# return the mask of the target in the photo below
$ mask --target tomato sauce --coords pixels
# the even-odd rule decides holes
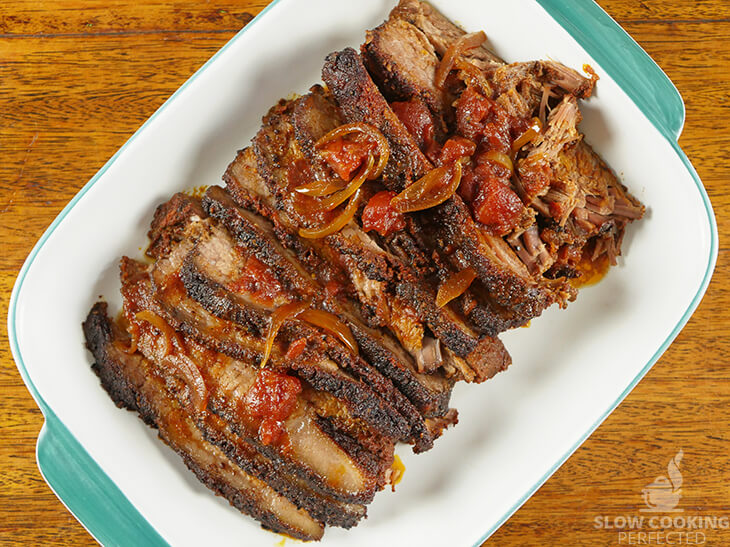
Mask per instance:
[[[404,229],[406,226],[404,215],[396,211],[391,205],[391,200],[396,196],[396,192],[386,191],[381,191],[373,196],[365,207],[362,214],[362,222],[363,230],[368,231],[377,231],[380,235],[385,236]]]
[[[259,420],[258,434],[261,441],[264,445],[279,444],[286,441],[286,434],[283,424],[297,406],[297,397],[302,391],[302,384],[297,378],[269,369],[262,369],[259,373],[255,382],[247,392],[244,398],[244,403],[248,414]]]
[[[603,254],[595,260],[590,260],[585,254],[576,266],[576,270],[580,272],[580,276],[569,281],[574,288],[578,289],[596,284],[602,280],[610,268],[610,261],[607,254]]]
[[[234,281],[228,284],[227,288],[233,292],[238,293],[244,293],[264,304],[272,305],[277,297],[283,294],[283,288],[280,282],[273,274],[270,268],[253,256],[245,256],[248,254],[243,250],[243,266],[240,272],[240,276]]]
[[[477,181],[478,189],[472,203],[473,212],[476,220],[487,226],[494,235],[504,235],[510,232],[518,223],[524,206],[518,195],[507,185],[503,179],[496,175],[491,165],[478,165],[474,171],[474,176]]]
[[[425,103],[417,97],[408,101],[400,102],[394,102],[390,104],[393,111],[416,141],[421,151],[433,161],[438,155],[439,147],[435,139],[435,124],[431,113]]]
[[[456,136],[447,140],[440,153],[437,163],[439,166],[452,164],[464,157],[469,158],[476,152],[476,144],[467,138]]]
[[[356,170],[367,160],[369,155],[375,153],[375,148],[373,143],[347,139],[337,139],[324,145],[320,151],[322,156],[328,164],[342,180],[349,182],[352,178]]]

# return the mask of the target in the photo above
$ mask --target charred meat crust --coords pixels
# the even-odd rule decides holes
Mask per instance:
[[[290,504],[290,512],[296,512],[300,521],[306,523],[308,530],[283,521],[272,511],[262,506],[253,494],[231,484],[231,480],[243,480],[249,483],[249,489],[269,490],[269,495],[278,496],[265,484],[238,467],[212,445],[205,442],[189,418],[178,404],[166,394],[163,382],[152,371],[140,354],[128,355],[112,347],[115,338],[112,325],[107,315],[107,303],[100,302],[93,307],[83,325],[88,348],[96,360],[92,368],[99,377],[103,386],[117,406],[138,412],[143,421],[159,431],[160,438],[179,454],[185,463],[203,484],[226,499],[236,508],[260,521],[264,527],[302,539],[320,539],[323,532],[322,525],[312,520],[309,515],[284,499],[278,503]],[[200,456],[194,449],[211,455],[216,461],[216,465],[204,461],[205,456]]]
[[[388,101],[404,101],[419,96],[437,116],[443,116],[447,99],[442,91],[435,86],[435,78],[439,61],[432,45],[424,34],[416,27],[402,19],[390,19],[373,30],[368,31],[366,41],[361,48],[363,59],[369,71],[381,85],[381,90]]]
[[[195,216],[204,217],[205,215],[200,204],[200,200],[182,193],[175,193],[171,199],[158,206],[155,212],[148,235],[150,242],[146,254],[153,259],[168,254],[172,245],[180,240],[185,229],[190,219]]]
[[[518,275],[489,258],[493,251],[484,241],[490,238],[476,226],[467,207],[457,195],[443,204],[423,214],[431,227],[435,225],[434,235],[444,245],[451,243],[456,249],[454,258],[463,260],[465,266],[473,267],[492,298],[498,305],[519,311],[525,322],[541,313],[552,301],[550,295],[539,287],[536,281],[529,277]]]
[[[246,442],[275,462],[278,467],[284,469],[289,473],[297,476],[306,481],[313,490],[323,495],[330,496],[342,501],[356,503],[365,503],[371,500],[375,491],[377,477],[370,477],[369,471],[360,467],[357,460],[352,460],[350,455],[346,455],[350,462],[354,463],[365,478],[363,487],[356,491],[347,491],[326,484],[313,470],[297,461],[291,459],[285,452],[271,446],[265,445],[248,433],[239,422],[237,415],[228,408],[227,396],[222,399],[218,397],[210,397],[208,403],[208,410],[222,418],[231,428],[233,432],[245,438]],[[149,279],[143,277],[144,267],[133,261],[127,259],[122,268],[123,276],[127,281],[123,286],[123,293],[130,296],[136,292],[139,296],[133,298],[148,306],[154,312],[159,315],[181,334],[188,336],[166,317],[165,311],[153,302],[153,296],[146,293],[151,290],[144,286],[150,284]],[[218,389],[216,383],[218,376],[214,375],[209,379],[215,383],[209,387],[213,389]],[[138,286],[129,286],[133,282]],[[380,401],[375,400],[375,406]]]
[[[355,310],[346,310],[341,308],[342,303],[337,301],[328,301],[323,304],[328,310],[337,314],[351,329],[365,358],[385,376],[391,380],[399,390],[405,394],[421,412],[427,415],[437,415],[447,410],[452,383],[439,375],[429,376],[420,375],[414,371],[413,366],[408,364],[409,357],[403,355],[399,357],[395,355],[397,343],[384,333],[376,331],[366,326],[354,316]],[[281,264],[287,260],[287,250],[276,241],[272,241],[274,229],[270,226],[253,225],[244,211],[239,208],[229,195],[219,188],[211,187],[203,200],[204,207],[211,216],[222,221],[240,241],[261,252],[258,256],[261,260],[269,264]],[[301,295],[313,297],[324,292],[320,286],[305,287],[304,282],[309,276],[307,272],[298,272],[302,280],[297,286],[301,287]],[[281,271],[290,269],[282,266]],[[301,248],[298,252],[308,252]]]
[[[254,336],[261,336],[265,334],[268,323],[269,315],[262,309],[252,305],[241,305],[233,294],[222,285],[209,277],[204,273],[198,262],[198,256],[194,248],[185,258],[180,271],[180,278],[189,296],[202,305],[212,314],[222,319],[236,323],[243,327]]]
[[[237,326],[215,316],[205,306],[187,295],[177,294],[178,301],[170,300],[170,291],[160,290],[166,283],[164,276],[159,275],[159,260],[151,272],[154,299],[159,307],[160,315],[177,330],[194,339],[204,346],[237,359],[253,363],[261,361],[263,341],[245,332]],[[298,369],[296,364],[291,363],[292,369],[318,389],[330,392],[334,396],[345,401],[355,417],[361,418],[382,434],[397,439],[407,439],[409,430],[403,417],[365,383],[342,369],[325,370],[317,366],[309,366],[306,371]],[[350,367],[356,374],[363,371],[368,365],[350,360],[337,364]],[[300,326],[302,337],[319,335],[312,329]],[[215,310],[217,302],[207,302]],[[210,325],[215,325],[214,332],[210,332]],[[330,339],[327,347],[335,345]],[[242,307],[234,305],[234,309]]]
[[[352,47],[328,55],[322,73],[323,79],[335,98],[338,106],[348,121],[369,123],[379,129],[388,140],[391,146],[391,155],[383,176],[384,183],[393,191],[401,191],[412,182],[424,175],[430,165],[428,160],[419,149],[411,136],[392,110],[368,74],[358,53]]]
[[[348,528],[355,526],[367,513],[364,505],[343,502],[314,491],[304,479],[287,471],[276,462],[267,458],[233,433],[227,423],[217,415],[210,413],[199,427],[206,440],[217,446],[234,462],[246,471],[259,478],[298,506],[304,509],[315,519],[327,525]]]
[[[273,468],[267,472],[282,474],[283,477],[290,476],[311,490],[315,495],[335,500],[340,503],[353,504],[366,504],[372,501],[379,483],[382,479],[385,470],[378,467],[373,461],[362,454],[352,454],[345,452],[350,459],[372,479],[368,487],[358,492],[349,492],[337,489],[327,484],[323,478],[319,476],[306,466],[297,461],[283,458],[276,448],[262,443],[246,434],[240,426],[236,418],[221,401],[213,400],[210,404],[210,413],[216,418],[227,424],[233,434],[241,438],[263,458],[272,462]]]
[[[336,105],[333,101],[329,100],[323,87],[318,84],[311,88],[309,93],[295,102],[292,114],[292,121],[297,141],[303,143],[302,152],[309,161],[313,162],[318,161],[319,157],[314,145],[319,139],[330,131],[343,124],[344,122]]]

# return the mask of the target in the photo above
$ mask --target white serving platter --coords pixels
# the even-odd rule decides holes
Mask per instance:
[[[586,138],[648,209],[645,219],[629,228],[621,261],[599,285],[585,289],[566,311],[550,309],[528,328],[509,332],[502,337],[515,362],[509,370],[480,386],[458,385],[451,404],[460,411],[460,421],[426,454],[414,456],[406,446],[398,450],[408,470],[395,493],[381,492],[369,508],[369,518],[354,530],[327,529],[322,545],[470,546],[488,537],[555,471],[632,389],[676,336],[698,304],[710,279],[717,253],[717,234],[713,212],[700,181],[676,142],[684,120],[681,100],[670,82],[635,43],[596,5],[587,1],[520,0],[501,2],[480,0],[436,1],[432,3],[468,30],[485,30],[496,53],[511,61],[551,58],[577,68],[589,62],[601,78],[594,97],[582,105]],[[264,530],[203,487],[168,448],[131,413],[116,408],[92,373],[80,326],[92,304],[103,294],[115,311],[119,307],[117,266],[120,255],[139,256],[153,209],[177,190],[218,183],[227,165],[258,129],[262,115],[279,98],[302,92],[319,80],[324,57],[331,51],[361,44],[365,31],[384,21],[393,1],[277,0],[234,38],[161,107],[65,208],[34,248],[19,275],[9,307],[8,326],[12,350],[22,375],[47,419],[38,447],[39,466],[53,489],[94,536],[105,544],[237,545],[278,546],[282,538]]]

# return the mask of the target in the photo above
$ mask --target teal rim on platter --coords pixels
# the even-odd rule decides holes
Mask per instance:
[[[18,297],[27,274],[36,256],[51,235],[83,196],[100,178],[134,139],[188,86],[212,64],[214,60],[267,14],[280,0],[274,0],[258,16],[239,32],[189,79],[148,119],[75,196],[52,223],[31,251],[18,276],[11,297],[8,316],[8,330],[10,346],[21,376],[45,417],[45,423],[39,435],[36,452],[39,469],[52,490],[94,538],[104,545],[138,545],[163,546],[168,544],[105,473],[59,419],[37,390],[29,376],[17,341],[16,324]],[[566,30],[622,89],[674,148],[695,183],[706,210],[711,240],[709,257],[704,276],[691,302],[673,330],[642,369],[613,403],[563,456],[474,544],[479,545],[500,527],[569,457],[619,404],[651,368],[685,325],[698,305],[710,281],[717,257],[718,239],[716,222],[708,196],[695,170],[677,142],[683,128],[685,111],[681,96],[672,82],[640,46],[607,14],[594,1],[576,0],[535,0],[562,28]]]

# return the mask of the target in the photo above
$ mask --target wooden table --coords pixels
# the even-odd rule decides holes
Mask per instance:
[[[608,545],[618,543],[618,531],[595,528],[595,518],[639,514],[642,487],[665,472],[668,461],[682,448],[683,500],[684,515],[730,516],[730,258],[726,237],[730,237],[730,130],[730,3],[726,0],[600,0],[600,4],[645,48],[677,85],[687,104],[687,122],[681,142],[703,180],[715,208],[721,237],[718,265],[707,295],[684,331],[636,389],[576,453],[488,542],[495,545]],[[0,290],[0,305],[5,312],[14,280],[32,246],[65,204],[162,102],[235,33],[267,4],[267,0],[154,0],[150,2],[94,0],[14,0],[0,5]],[[84,545],[94,542],[51,492],[38,472],[33,452],[43,419],[22,382],[9,351],[4,327],[0,342],[0,543]],[[730,530],[704,530],[707,544],[730,545]],[[682,257],[667,256],[667,268]]]

